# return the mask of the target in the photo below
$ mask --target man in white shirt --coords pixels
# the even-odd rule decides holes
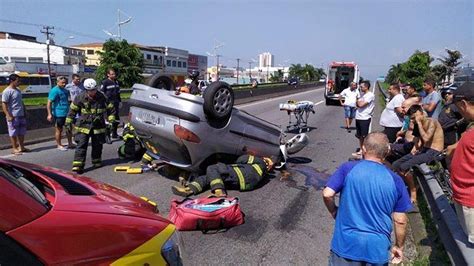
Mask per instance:
[[[359,92],[357,89],[357,83],[352,81],[351,85],[340,93],[339,100],[341,104],[344,108],[345,119],[346,129],[349,132],[351,132],[350,127],[352,123],[352,121],[355,117],[356,109],[356,103],[357,99],[359,96]],[[344,97],[344,101],[343,102],[342,97]]]
[[[390,143],[395,142],[396,138],[397,132],[400,131],[403,125],[403,118],[402,111],[401,107],[402,103],[405,99],[400,92],[400,88],[398,84],[395,83],[390,85],[388,91],[391,97],[390,101],[387,103],[385,108],[381,115],[380,121],[380,125],[384,127],[384,132],[388,138]]]
[[[359,140],[360,144],[360,148],[359,152],[353,154],[353,156],[358,157],[362,157],[362,151],[361,153],[363,143],[365,138],[368,134],[371,121],[375,105],[374,101],[375,97],[373,93],[369,91],[370,87],[370,82],[367,80],[365,80],[360,83],[361,94],[358,98],[356,104],[357,108],[355,117],[356,121],[356,136]]]

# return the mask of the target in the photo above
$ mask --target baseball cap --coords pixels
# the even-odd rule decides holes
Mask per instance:
[[[468,82],[466,82],[456,90],[454,91],[453,96],[453,101],[456,102],[464,99],[464,100],[472,102],[474,102],[474,83]]]

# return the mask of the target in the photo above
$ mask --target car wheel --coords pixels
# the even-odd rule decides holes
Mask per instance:
[[[175,90],[175,85],[171,78],[167,76],[161,75],[155,75],[149,80],[147,85],[155,88],[167,90]]]
[[[204,112],[212,118],[219,119],[225,118],[230,116],[233,107],[234,101],[234,93],[231,87],[227,83],[223,82],[212,82],[206,89],[203,96],[204,100]]]

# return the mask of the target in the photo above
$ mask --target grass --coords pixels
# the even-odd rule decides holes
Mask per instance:
[[[26,106],[46,106],[47,104],[47,97],[32,97],[30,98],[24,98],[23,101]],[[121,97],[123,100],[128,99],[130,98],[131,94],[131,92],[123,92],[125,93],[121,93]]]
[[[442,243],[439,237],[439,233],[434,221],[433,221],[431,212],[425,199],[420,190],[417,198],[419,211],[423,221],[425,225],[427,236],[431,243],[431,253],[429,257],[417,258],[413,263],[413,265],[429,265],[433,264],[440,265],[451,265],[450,260]],[[421,245],[419,242],[417,245]]]

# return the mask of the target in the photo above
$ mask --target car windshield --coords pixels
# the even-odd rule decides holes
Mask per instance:
[[[8,165],[0,165],[0,176],[15,184],[18,188],[22,190],[39,202],[41,204],[49,209],[51,206],[50,202],[46,198],[44,192],[51,189],[47,187],[41,183],[32,179],[27,178],[22,171],[12,166]]]

